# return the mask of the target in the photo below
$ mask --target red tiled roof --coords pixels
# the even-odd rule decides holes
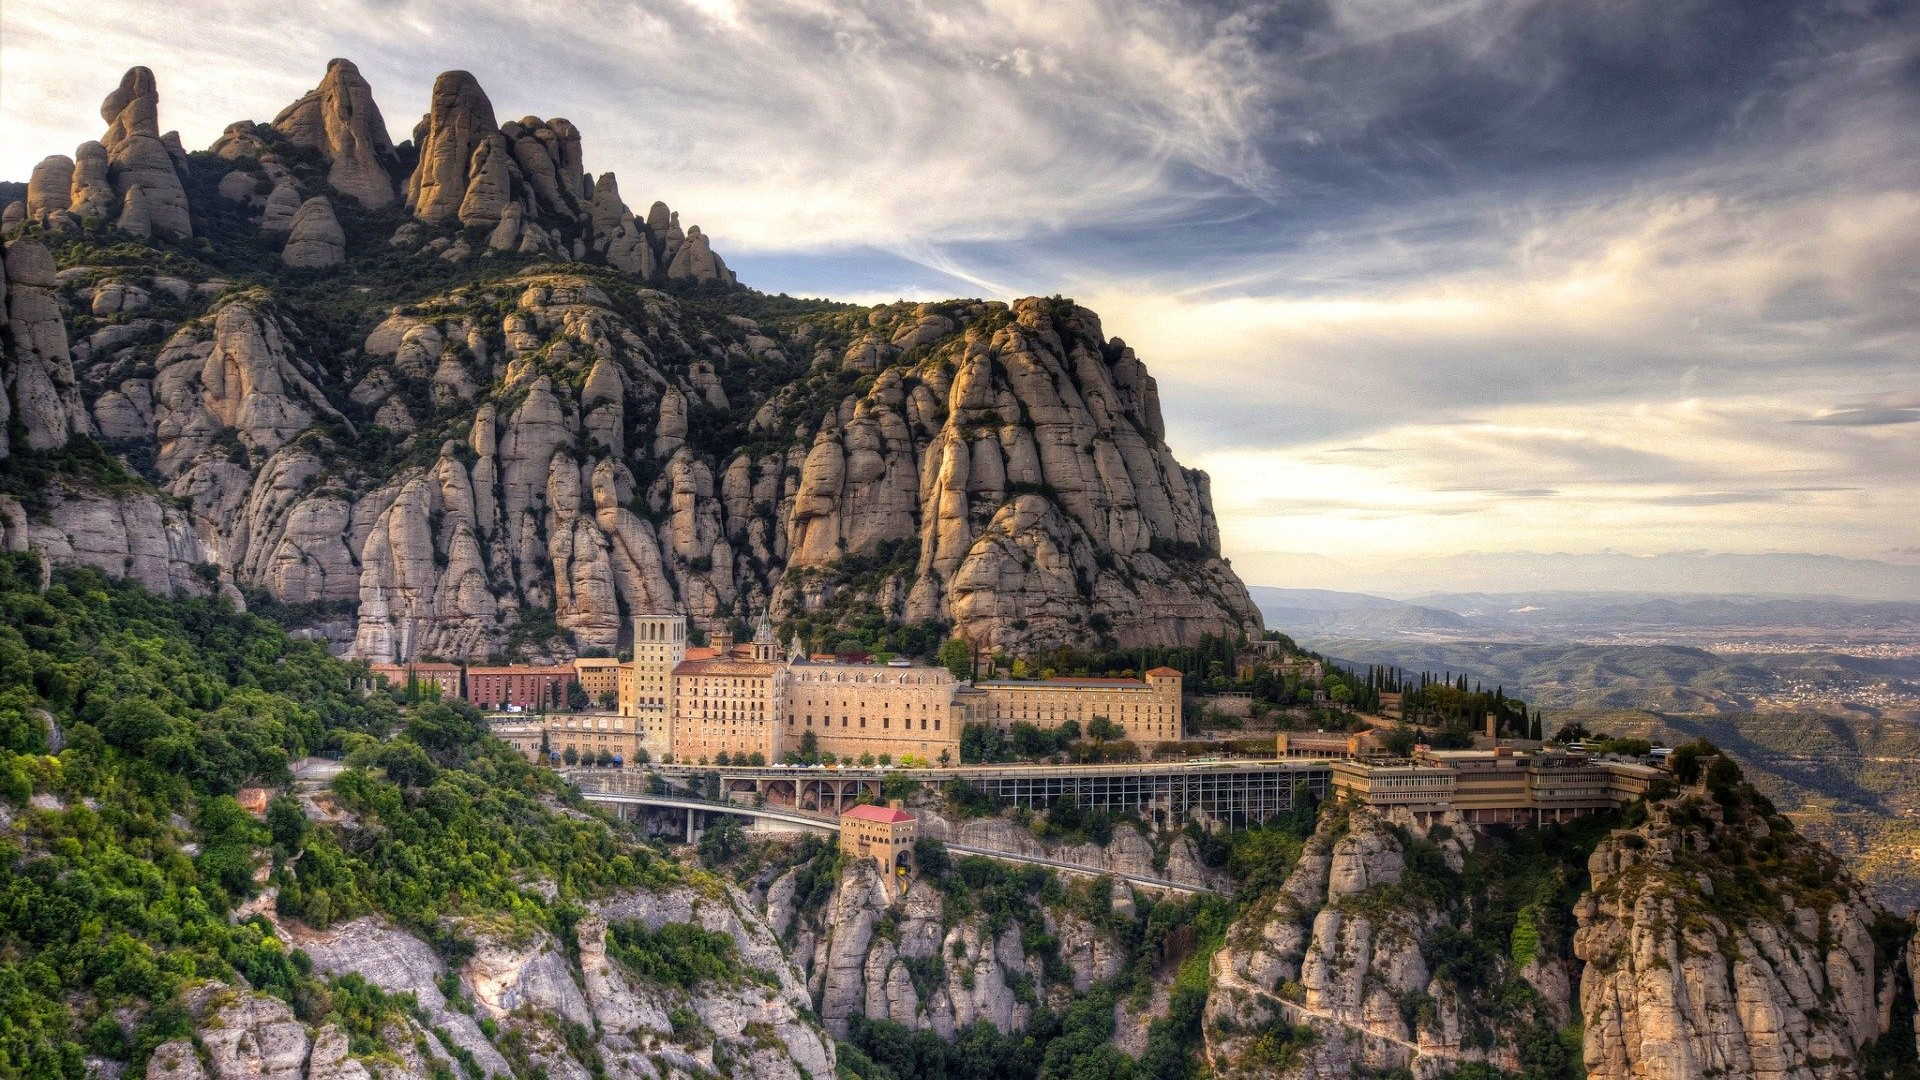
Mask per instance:
[[[1160,676],[1183,677],[1184,672],[1165,666],[1161,666],[1148,670],[1145,674],[1148,676]]]
[[[843,813],[841,817],[892,824],[911,822],[915,820],[914,815],[890,807],[865,804],[853,806]]]

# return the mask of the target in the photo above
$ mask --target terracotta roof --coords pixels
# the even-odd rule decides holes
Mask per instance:
[[[468,675],[509,675],[572,676],[575,671],[571,664],[548,666],[510,666],[472,667],[468,669]]]
[[[716,650],[709,647],[689,647],[684,654],[684,660],[689,661],[712,659],[716,654]]]
[[[1160,676],[1183,677],[1184,672],[1165,666],[1161,666],[1148,670],[1145,674],[1149,676]]]
[[[913,815],[900,810],[888,807],[866,804],[853,806],[843,813],[842,817],[893,824],[911,822],[916,820]]]

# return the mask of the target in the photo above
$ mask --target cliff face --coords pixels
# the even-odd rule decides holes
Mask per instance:
[[[394,1008],[352,1039],[335,1023],[304,1025],[286,1003],[267,994],[215,982],[204,984],[184,996],[195,1034],[156,1048],[144,1074],[150,1080],[373,1080],[425,1080],[446,1075],[516,1076],[539,1070],[555,1080],[583,1080],[591,1076],[655,1080],[720,1075],[767,1080],[806,1080],[834,1075],[835,1047],[811,1016],[805,988],[765,925],[746,910],[740,894],[677,888],[653,893],[622,893],[594,904],[578,923],[570,951],[545,930],[505,932],[464,919],[454,929],[477,944],[471,956],[452,968],[420,937],[369,916],[323,931],[275,922],[278,937],[310,958],[316,976],[357,977],[385,994],[412,995],[411,1008]],[[761,974],[755,978],[686,989],[649,983],[608,956],[608,923],[630,921],[654,930],[668,923],[690,924],[731,937],[743,965]],[[267,894],[252,909],[272,920],[272,897]]]
[[[1213,990],[1207,1005],[1205,1056],[1218,1076],[1343,1077],[1365,1070],[1411,1069],[1419,1076],[1440,1075],[1473,1062],[1548,1077],[1555,1063],[1522,1049],[1522,1041],[1544,1031],[1550,1040],[1569,1012],[1566,960],[1550,936],[1520,965],[1506,948],[1487,948],[1488,937],[1503,947],[1501,913],[1475,902],[1460,873],[1475,856],[1466,830],[1438,830],[1438,843],[1411,837],[1370,812],[1327,814],[1281,887],[1252,905],[1235,925],[1212,963]]]
[[[615,648],[627,613],[677,608],[711,624],[764,611],[830,623],[859,609],[904,622],[946,622],[977,643],[1017,649],[1060,642],[1171,643],[1259,626],[1246,590],[1221,558],[1205,475],[1180,467],[1165,444],[1156,386],[1132,351],[1072,302],[902,304],[868,309],[770,299],[738,290],[708,237],[657,202],[642,220],[622,203],[614,176],[582,171],[580,132],[564,119],[495,122],[491,101],[465,72],[442,75],[413,142],[394,147],[359,72],[335,60],[320,86],[265,125],[234,123],[210,151],[170,163],[189,217],[149,232],[164,239],[198,224],[201,248],[103,248],[105,222],[76,212],[91,159],[35,170],[41,196],[9,217],[5,402],[22,448],[53,455],[74,435],[99,439],[162,494],[153,513],[128,513],[127,552],[176,552],[175,564],[142,580],[190,579],[193,564],[212,563],[220,581],[322,622],[358,655],[376,659]],[[29,543],[56,556],[115,548],[48,511],[84,487],[70,482],[27,505]],[[146,131],[158,96],[147,73],[116,91],[131,131]]]
[[[1620,828],[1492,837],[1449,826],[1424,836],[1362,812],[1326,814],[1283,885],[1248,905],[1214,959],[1203,1050],[1216,1076],[1331,1078],[1406,1069],[1416,1077],[1442,1077],[1475,1063],[1532,1078],[1587,1076],[1596,1080],[1703,1080],[1712,1076],[1813,1080],[1891,1076],[1887,1064],[1911,1059],[1911,922],[1879,911],[1833,855],[1799,837],[1749,786],[1728,784],[1724,802],[1698,786],[1636,809]]]
[[[878,870],[870,861],[848,862],[822,905],[809,909],[795,893],[808,867],[795,867],[769,882],[764,895],[768,920],[802,970],[827,1030],[842,1037],[856,1014],[950,1037],[981,1021],[1006,1034],[1025,1030],[1041,1006],[1061,1010],[1078,995],[1119,975],[1133,949],[1111,911],[1131,911],[1132,899],[1124,886],[1115,886],[1110,911],[1096,911],[1030,896],[1020,913],[985,911],[955,900],[931,881],[920,878],[893,899],[883,889]]]
[[[1675,1080],[1706,1075],[1829,1078],[1861,1076],[1861,1052],[1888,1031],[1901,958],[1896,942],[1909,928],[1878,911],[1835,856],[1794,836],[1791,825],[1750,793],[1727,802],[1700,792],[1654,806],[1646,822],[1608,837],[1591,856],[1592,891],[1578,903],[1575,952],[1585,964],[1579,997],[1586,1028],[1585,1058],[1589,1076],[1599,1080]]]

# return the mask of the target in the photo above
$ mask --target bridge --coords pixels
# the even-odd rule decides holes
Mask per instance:
[[[644,807],[683,810],[687,813],[687,841],[694,840],[696,813],[721,813],[775,821],[811,829],[838,833],[838,820],[821,813],[707,800],[681,795],[622,790],[640,785],[608,783],[604,778],[571,776],[586,800],[621,807]],[[946,842],[947,849],[953,853],[1040,866],[1093,877],[1110,876],[1133,885],[1188,894],[1216,893],[1211,887],[1147,875],[1130,874],[1032,855]]]
[[[1297,798],[1308,793],[1322,801],[1330,795],[1331,767],[1326,759],[1287,759],[1075,765],[1027,763],[906,769],[885,767],[647,765],[632,769],[564,769],[578,783],[599,785],[606,791],[653,774],[688,787],[718,782],[717,801],[739,801],[833,817],[862,801],[877,801],[888,778],[935,784],[962,779],[996,802],[1040,811],[1059,799],[1115,815],[1129,814],[1172,827],[1193,819],[1236,831],[1258,826],[1293,809]]]

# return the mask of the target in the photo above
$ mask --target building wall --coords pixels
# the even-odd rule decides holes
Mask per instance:
[[[722,752],[733,759],[759,752],[768,763],[780,758],[779,734],[781,693],[786,678],[780,664],[734,659],[715,660],[683,662],[672,675],[671,747],[676,763],[714,762]]]
[[[842,815],[839,828],[839,851],[852,858],[873,860],[891,889],[899,856],[904,853],[911,857],[917,834],[917,820],[894,823],[872,821]]]
[[[1182,737],[1180,675],[1149,675],[1145,681],[1126,679],[1066,679],[1023,681],[988,681],[977,684],[984,693],[979,719],[1004,730],[1016,722],[1028,722],[1044,728],[1056,727],[1072,719],[1084,730],[1095,716],[1104,716],[1123,730],[1123,738],[1141,744],[1176,741]]]
[[[593,708],[601,708],[604,696],[617,693],[617,678],[620,662],[613,658],[575,658],[572,663],[577,681],[587,696]]]
[[[372,674],[386,679],[389,685],[396,689],[404,689],[411,678],[419,686],[438,685],[441,696],[448,699],[461,698],[463,689],[463,672],[459,665],[448,663],[415,663],[411,664],[371,664],[370,669]]]
[[[1491,751],[1420,751],[1412,763],[1336,762],[1333,767],[1333,788],[1344,797],[1380,810],[1401,806],[1420,814],[1458,813],[1467,823],[1529,825],[1565,821],[1623,804],[1644,793],[1658,771],[1642,765],[1590,761],[1580,756],[1555,751],[1513,752],[1504,747]]]
[[[563,709],[567,702],[567,688],[574,683],[576,676],[571,664],[545,667],[525,666],[468,668],[466,682],[466,700],[480,708],[500,708],[510,704],[532,709]]]
[[[634,617],[633,660],[620,667],[616,681],[619,714],[635,719],[638,739],[656,759],[673,752],[672,672],[686,658],[687,632],[685,616],[666,614],[647,614]]]
[[[965,710],[955,703],[956,679],[943,667],[805,663],[788,665],[780,754],[798,750],[806,733],[814,733],[820,752],[838,756],[887,755],[896,761],[911,753],[937,765],[943,752],[957,764]]]

